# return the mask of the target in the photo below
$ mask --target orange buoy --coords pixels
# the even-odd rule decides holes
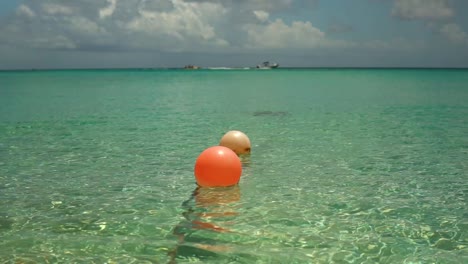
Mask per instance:
[[[204,187],[225,187],[235,185],[239,182],[242,172],[242,166],[239,157],[229,148],[221,146],[213,146],[203,151],[196,160],[194,171],[195,177],[198,185]]]
[[[246,134],[240,131],[234,130],[226,133],[221,139],[219,145],[227,147],[234,151],[237,155],[243,154],[247,154],[251,152],[251,144],[249,139]]]

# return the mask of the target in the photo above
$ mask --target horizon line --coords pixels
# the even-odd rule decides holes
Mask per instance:
[[[256,67],[240,66],[233,67],[223,66],[214,66],[206,67],[200,66],[200,69],[184,69],[184,67],[100,67],[92,68],[94,67],[85,68],[87,67],[79,68],[20,68],[4,69],[0,69],[0,71],[63,71],[84,70],[82,71],[91,70],[158,70],[185,70],[190,71],[226,69],[229,70],[229,69],[236,70],[241,69],[245,70],[250,69],[256,70]],[[281,67],[271,70],[294,69],[369,69],[367,70],[376,69],[429,69],[456,69],[461,70],[468,69],[468,67],[459,67],[421,66],[379,66],[375,67],[365,66],[284,66],[286,67]]]

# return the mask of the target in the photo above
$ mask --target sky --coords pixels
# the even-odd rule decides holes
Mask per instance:
[[[125,68],[181,67],[190,64],[206,67],[252,67],[264,61],[278,62],[281,67],[468,67],[468,1],[464,0],[40,0],[0,0],[0,69]]]

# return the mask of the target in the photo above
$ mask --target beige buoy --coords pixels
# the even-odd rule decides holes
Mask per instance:
[[[221,139],[219,145],[222,146],[227,147],[234,151],[237,155],[243,154],[247,154],[251,152],[251,144],[249,138],[243,132],[235,130],[226,133]]]

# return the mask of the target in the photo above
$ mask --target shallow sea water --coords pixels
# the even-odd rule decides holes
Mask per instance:
[[[0,72],[0,263],[468,263],[468,70],[279,69],[275,70],[143,70]],[[252,141],[252,155],[242,157],[243,173],[239,186],[219,189],[197,188],[193,174],[194,161],[204,149],[217,144],[224,133],[234,129],[244,131]]]

